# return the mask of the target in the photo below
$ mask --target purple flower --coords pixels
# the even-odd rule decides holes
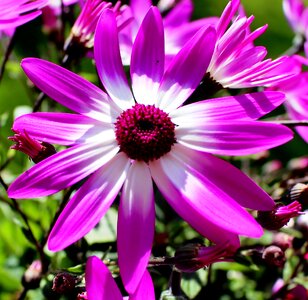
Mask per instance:
[[[95,256],[91,256],[93,257],[88,258],[86,265],[86,271],[85,276],[86,282],[87,300],[122,300],[127,298],[123,298],[120,291],[115,282],[109,270],[101,260]],[[128,297],[128,300],[155,300],[154,288],[150,274],[146,270],[141,279],[140,283],[135,292]]]
[[[183,272],[194,272],[201,268],[207,267],[212,264],[218,262],[227,261],[231,260],[235,253],[235,249],[226,242],[216,245],[206,247],[200,244],[188,244],[176,250],[175,255],[173,259],[174,264],[177,269]]]
[[[308,23],[308,8],[305,8],[305,6],[302,0],[283,0],[283,10],[286,17],[290,25],[294,32],[300,36],[306,37],[307,35]]]
[[[13,29],[35,18],[41,14],[40,9],[45,6],[48,2],[48,0],[36,0],[32,1],[26,0],[18,0],[14,1],[10,0],[1,0],[0,7],[0,30],[8,30]]]
[[[296,55],[289,59],[288,63],[283,66],[284,69],[294,70],[298,74],[289,79],[279,83],[271,89],[275,89],[284,92],[287,100],[284,104],[289,117],[291,120],[300,121],[308,121],[308,71],[301,71],[302,65],[308,65],[308,60],[307,58]],[[296,126],[295,128],[298,133],[303,139],[308,144],[308,126]],[[306,47],[306,57],[308,53],[308,43]]]
[[[228,29],[228,25],[234,17],[239,8],[240,0],[231,0],[227,5],[221,16],[216,28],[217,32],[217,42],[212,59],[207,69],[208,76],[224,87],[227,88],[242,88],[271,85],[294,75],[291,71],[280,72],[280,66],[285,63],[288,57],[281,57],[275,60],[268,59],[264,59],[267,53],[266,47],[260,46],[254,46],[253,41],[265,32],[267,25],[250,32],[249,28],[254,18],[253,16],[248,17],[243,16],[243,11],[232,23]]]
[[[11,148],[22,152],[26,154],[31,158],[33,162],[37,163],[46,158],[56,153],[56,152],[55,148],[51,144],[44,142],[37,141],[30,137],[26,131],[25,129],[23,132],[15,131],[15,132],[14,136],[8,138],[8,139],[13,141],[17,144],[14,144]]]
[[[292,137],[292,131],[280,125],[255,120],[272,110],[283,102],[284,95],[277,92],[265,92],[207,100],[185,106],[181,106],[198,85],[210,61],[215,46],[216,34],[212,27],[202,27],[175,57],[165,72],[164,67],[164,44],[162,19],[158,9],[151,7],[139,30],[132,50],[131,67],[132,91],[128,84],[121,61],[118,40],[118,29],[114,12],[109,9],[104,11],[98,24],[95,37],[94,52],[98,74],[108,94],[72,72],[46,61],[33,58],[23,59],[22,66],[25,72],[38,88],[55,100],[77,113],[33,113],[16,118],[13,130],[25,129],[35,139],[51,143],[71,146],[32,167],[13,182],[7,192],[11,198],[30,198],[50,195],[68,187],[89,176],[64,209],[51,232],[48,243],[50,249],[55,251],[63,249],[86,234],[98,223],[122,188],[118,221],[118,254],[121,276],[128,292],[133,293],[136,289],[147,265],[153,240],[155,217],[153,179],[159,190],[178,214],[204,236],[216,243],[228,241],[236,247],[238,243],[238,234],[259,238],[263,232],[261,227],[242,206],[260,210],[271,210],[274,206],[273,200],[248,177],[230,164],[212,155],[245,155],[268,149],[289,141]]]
[[[215,17],[202,18],[201,20],[190,21],[193,11],[193,2],[190,0],[179,0],[174,6],[166,15],[163,19],[165,38],[165,66],[168,66],[171,60],[180,50],[189,39],[203,26],[216,24],[219,18]],[[119,37],[122,59],[123,63],[129,65],[130,63],[131,53],[136,35],[144,17],[152,4],[152,0],[130,0],[131,13],[133,17],[132,21],[125,29],[120,32]]]
[[[79,15],[72,28],[70,37],[67,39],[66,44],[70,43],[72,40],[76,40],[86,48],[93,48],[94,38],[94,34],[97,23],[100,16],[103,11],[108,8],[112,8],[115,13],[116,13],[118,21],[118,25],[119,29],[126,24],[131,16],[123,13],[126,8],[121,6],[120,0],[113,6],[111,2],[108,2],[100,0],[87,0],[84,4]]]

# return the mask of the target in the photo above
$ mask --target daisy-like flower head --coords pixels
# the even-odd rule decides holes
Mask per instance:
[[[45,6],[48,2],[48,0],[31,0],[33,1],[25,0],[18,0],[14,1],[8,0],[1,0],[0,5],[0,30],[12,30],[19,26],[28,22],[40,15],[41,13],[40,9]]]
[[[193,10],[193,4],[192,0],[181,0],[171,3],[162,3],[162,1],[158,2],[158,7],[163,10],[165,5],[169,7],[173,4],[172,8],[163,18],[165,38],[165,66],[168,66],[173,57],[177,54],[187,41],[203,26],[216,24],[219,18],[215,17],[203,18],[199,20],[191,21]],[[130,0],[129,5],[133,19],[131,23],[126,28],[120,32],[119,38],[121,51],[122,60],[125,65],[130,65],[131,53],[135,38],[139,28],[147,12],[152,4],[152,0]]]
[[[135,292],[128,297],[123,297],[109,270],[103,262],[96,256],[93,256],[88,258],[86,265],[86,270],[85,274],[87,297],[88,300],[125,300],[155,300],[155,296],[154,289],[151,277],[147,270],[145,271],[141,279],[141,281]]]
[[[272,85],[284,79],[289,78],[295,74],[288,72],[281,73],[279,67],[287,61],[289,57],[281,57],[275,60],[268,59],[264,59],[267,53],[266,47],[260,46],[254,46],[253,41],[258,37],[263,34],[267,27],[266,25],[251,32],[249,27],[255,17],[251,16],[247,18],[241,13],[232,23],[228,29],[228,25],[234,17],[239,8],[240,0],[231,0],[227,5],[221,16],[219,21],[216,27],[217,31],[217,42],[211,62],[207,69],[208,77],[215,81],[225,88],[246,88],[260,86],[267,86]]]
[[[291,27],[296,34],[303,37],[307,37],[308,21],[308,8],[305,8],[305,6],[302,0],[283,0],[283,10],[286,17]]]
[[[164,33],[162,19],[157,8],[151,7],[141,25],[133,47],[130,67],[132,91],[128,83],[121,60],[118,39],[118,30],[115,13],[108,8],[103,12],[98,23],[95,36],[94,53],[98,74],[108,94],[79,76],[55,64],[40,59],[30,58],[22,60],[22,67],[29,78],[46,94],[77,113],[32,113],[15,119],[13,130],[25,129],[35,139],[55,144],[72,146],[37,164],[14,181],[7,192],[11,198],[30,198],[50,195],[68,187],[89,176],[87,180],[74,195],[60,215],[49,237],[48,246],[53,251],[61,250],[86,234],[98,223],[122,188],[118,220],[118,258],[122,280],[129,293],[134,293],[147,266],[154,235],[155,215],[153,180],[162,194],[178,214],[204,236],[216,243],[229,242],[234,248],[238,247],[238,235],[260,237],[263,232],[261,227],[242,206],[260,210],[271,210],[274,206],[273,200],[249,178],[230,164],[211,154],[232,155],[245,155],[268,149],[289,141],[292,137],[292,131],[282,125],[254,121],[284,102],[284,94],[276,92],[265,92],[208,100],[181,106],[198,85],[210,61],[216,42],[215,28],[206,26],[200,29],[175,57],[166,72],[164,68]]]

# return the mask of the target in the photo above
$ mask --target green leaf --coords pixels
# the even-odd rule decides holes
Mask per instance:
[[[207,270],[205,269],[201,269],[196,272],[192,273],[184,273],[182,279],[181,283],[181,287],[183,291],[188,297],[190,299],[194,299],[197,295],[206,284],[207,282]]]
[[[77,265],[73,267],[67,268],[67,271],[71,273],[78,274],[84,274],[85,272],[85,266],[84,264],[80,264],[78,265]]]

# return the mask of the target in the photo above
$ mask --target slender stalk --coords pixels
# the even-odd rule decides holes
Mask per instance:
[[[275,123],[283,125],[290,127],[301,126],[308,126],[308,120],[271,120],[268,122]]]
[[[16,34],[14,33],[10,40],[5,52],[4,56],[0,69],[0,83],[2,80],[4,75],[6,64],[8,61],[11,53],[14,47],[16,36]]]
[[[47,269],[46,262],[46,258],[42,246],[35,237],[35,236],[29,223],[29,221],[26,215],[21,209],[18,203],[15,198],[10,198],[12,202],[12,205],[16,212],[20,215],[24,222],[27,228],[27,230],[29,234],[29,236],[38,252],[43,268],[43,270]],[[4,181],[1,175],[0,176],[0,183],[4,188],[7,192],[8,187],[6,183]]]

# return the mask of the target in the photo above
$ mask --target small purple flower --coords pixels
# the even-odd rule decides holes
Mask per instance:
[[[292,131],[281,125],[255,121],[284,102],[284,95],[277,92],[264,92],[206,100],[182,106],[198,85],[210,61],[216,43],[216,33],[213,27],[202,27],[174,58],[165,72],[164,65],[164,35],[162,19],[158,10],[152,6],[141,25],[133,47],[130,67],[132,88],[128,85],[120,55],[116,17],[112,10],[106,9],[102,14],[96,30],[94,52],[98,74],[108,94],[74,73],[47,61],[33,58],[24,59],[22,63],[24,71],[37,87],[56,101],[77,113],[33,113],[16,118],[13,130],[26,129],[29,134],[38,140],[56,144],[71,146],[34,166],[19,177],[12,183],[8,191],[10,198],[30,198],[50,195],[68,187],[89,176],[87,180],[68,203],[53,228],[48,241],[49,248],[54,251],[61,250],[86,234],[98,223],[122,188],[118,221],[118,254],[121,276],[128,293],[134,293],[147,265],[153,241],[155,218],[153,180],[162,194],[178,214],[204,236],[216,243],[228,241],[236,247],[238,243],[238,234],[259,238],[263,232],[261,227],[242,206],[260,210],[271,210],[274,206],[273,200],[248,177],[230,164],[212,155],[248,155],[283,144],[292,138]]]
[[[34,139],[30,137],[26,131],[27,130],[23,130],[23,132],[15,131],[15,132],[14,136],[7,138],[10,140],[16,143],[11,148],[22,152],[29,156],[29,158],[31,158],[33,162],[37,163],[50,156],[56,153],[56,151],[54,147],[50,144],[45,142],[41,142]]]
[[[245,17],[242,9],[240,15],[236,17],[228,29],[228,26],[238,10],[240,5],[240,0],[231,0],[224,10],[216,27],[217,33],[217,41],[212,59],[207,69],[208,76],[224,87],[227,88],[243,88],[261,86],[268,86],[295,75],[289,71],[281,72],[280,68],[288,59],[288,57],[281,57],[275,60],[268,59],[264,59],[267,53],[266,47],[260,46],[254,46],[253,41],[265,32],[267,25],[250,32],[250,26],[255,17]]]
[[[93,257],[88,258],[86,265],[86,270],[85,274],[87,297],[88,300],[121,300],[125,299],[132,300],[155,300],[154,288],[150,274],[146,270],[141,279],[140,283],[135,292],[128,297],[123,297],[111,274],[109,270],[101,260],[95,256],[91,256]]]
[[[194,272],[201,268],[207,267],[212,264],[218,262],[226,261],[230,261],[234,255],[236,250],[233,246],[230,246],[227,242],[216,245],[206,247],[200,244],[189,244],[182,247],[177,250],[173,259],[174,264],[177,269],[183,272]]]
[[[24,0],[1,0],[0,5],[0,30],[8,30],[13,29],[21,25],[30,21],[40,15],[41,13],[40,9],[48,4],[48,0],[36,0],[32,1]]]
[[[308,8],[305,8],[305,6],[302,0],[283,0],[283,10],[286,17],[291,27],[296,34],[303,37],[307,37],[308,23]]]
[[[287,224],[291,218],[293,218],[298,216],[303,213],[301,212],[302,208],[301,204],[297,201],[294,201],[288,205],[278,204],[276,204],[275,208],[271,211],[262,211],[258,213],[258,220],[261,225],[265,228],[271,230],[277,230],[281,228]]]

